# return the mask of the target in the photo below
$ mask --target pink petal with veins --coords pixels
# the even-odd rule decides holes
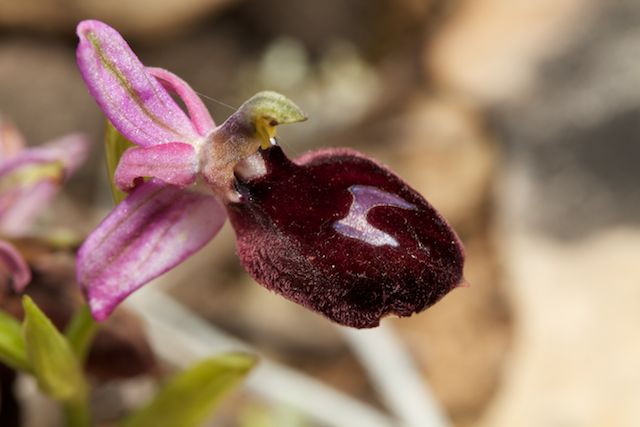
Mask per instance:
[[[163,86],[169,91],[177,94],[184,103],[188,111],[189,115],[199,134],[202,136],[209,134],[215,127],[215,123],[206,107],[200,98],[196,93],[186,82],[176,75],[164,69],[151,67],[147,67],[147,71],[153,76],[157,78]]]
[[[118,32],[104,23],[93,20],[85,20],[78,25],[77,30],[80,42],[77,49],[77,59],[80,70],[90,92],[113,125],[126,137],[137,145],[147,146],[176,141],[191,141],[199,137],[198,133],[188,116],[184,113],[155,77],[151,76]]]
[[[194,147],[185,143],[168,143],[149,147],[136,147],[128,149],[121,158],[114,176],[116,184],[122,191],[128,192],[134,187],[136,178],[147,177],[155,177],[167,183],[183,187],[193,184],[197,177],[198,164]]]
[[[179,264],[203,246],[215,236],[225,221],[226,213],[221,204],[212,196],[184,190],[179,187],[166,184],[154,179],[144,183],[132,191],[124,201],[120,203],[86,240],[78,252],[77,265],[77,280],[87,298],[95,320],[104,320],[122,300],[143,285]]]
[[[31,272],[25,261],[19,252],[12,245],[5,241],[0,240],[0,284],[6,280],[8,280],[13,290],[21,293],[31,280]]]

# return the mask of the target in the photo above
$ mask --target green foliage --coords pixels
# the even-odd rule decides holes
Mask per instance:
[[[224,395],[232,389],[239,381],[243,379],[255,364],[255,358],[245,354],[234,353],[220,356],[202,361],[198,363],[171,379],[147,405],[123,422],[121,427],[198,427],[205,421]]]
[[[15,370],[29,371],[29,365],[21,326],[17,320],[7,313],[0,311],[0,362],[4,363]]]
[[[15,369],[31,373],[36,379],[42,391],[63,404],[68,427],[87,427],[91,425],[87,403],[88,387],[79,360],[84,357],[97,327],[86,307],[79,311],[67,331],[68,338],[61,334],[46,316],[28,296],[23,296],[25,317],[22,325],[10,315],[0,311],[0,361]],[[148,404],[122,422],[120,427],[198,427],[205,421],[223,397],[239,383],[256,364],[255,358],[247,354],[232,353],[201,361],[168,381]],[[288,423],[293,427],[300,425]]]
[[[118,132],[112,124],[108,121],[106,122],[105,137],[105,146],[109,181],[112,195],[116,204],[120,203],[127,195],[115,186],[114,177],[115,171],[124,152],[129,148],[135,146],[135,145]]]
[[[240,427],[304,427],[308,425],[302,415],[294,409],[282,406],[278,407],[269,407],[256,405],[245,410],[240,420]]]
[[[22,327],[23,331],[27,357],[31,370],[38,382],[40,389],[54,399],[65,402],[77,402],[86,399],[87,385],[79,363],[68,341],[56,328],[46,316],[29,297],[25,295],[23,302],[25,317]]]

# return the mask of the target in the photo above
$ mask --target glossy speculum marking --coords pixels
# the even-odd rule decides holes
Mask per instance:
[[[375,227],[368,221],[367,216],[370,210],[377,207],[389,207],[407,209],[413,210],[417,208],[414,205],[409,203],[397,196],[382,190],[375,187],[360,185],[352,185],[348,189],[352,196],[353,200],[347,215],[345,217],[333,224],[333,228],[339,233],[347,237],[357,239],[374,246],[382,246],[387,245],[395,247],[399,246],[398,241],[391,235]]]

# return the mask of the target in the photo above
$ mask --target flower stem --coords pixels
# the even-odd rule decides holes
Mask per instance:
[[[77,358],[80,365],[83,366],[95,335],[100,325],[93,318],[87,305],[84,305],[77,310],[66,329],[65,334]],[[91,416],[89,408],[89,393],[88,390],[80,399],[67,402],[63,405],[66,427],[91,427]]]
[[[87,305],[83,305],[75,314],[66,329],[65,334],[81,365],[83,365],[94,337],[99,327],[99,325],[93,318]]]

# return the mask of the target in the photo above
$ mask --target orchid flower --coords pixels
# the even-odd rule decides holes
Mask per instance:
[[[450,226],[426,200],[389,169],[359,153],[346,149],[325,149],[309,153],[291,162],[276,141],[276,126],[306,120],[303,111],[287,98],[274,92],[261,92],[247,101],[223,123],[217,127],[200,99],[184,81],[166,70],[145,67],[117,31],[103,23],[91,20],[79,23],[78,64],[89,91],[113,126],[136,146],[123,153],[114,176],[116,186],[129,194],[88,237],[78,252],[77,279],[97,320],[104,320],[121,301],[138,288],[185,260],[216,235],[228,216],[237,236],[237,250],[241,263],[257,282],[289,299],[342,324],[358,328],[375,327],[385,315],[408,316],[429,307],[462,282],[464,254],[460,240]],[[178,96],[187,108],[184,112],[171,96]]]
[[[0,237],[11,238],[22,236],[27,233],[37,215],[41,213],[51,199],[57,192],[64,181],[85,159],[87,155],[88,145],[84,137],[77,135],[69,135],[48,143],[32,148],[26,148],[23,138],[14,126],[0,116]],[[0,284],[10,282],[15,291],[21,292],[31,279],[31,273],[25,261],[15,247],[8,240],[0,240]]]

